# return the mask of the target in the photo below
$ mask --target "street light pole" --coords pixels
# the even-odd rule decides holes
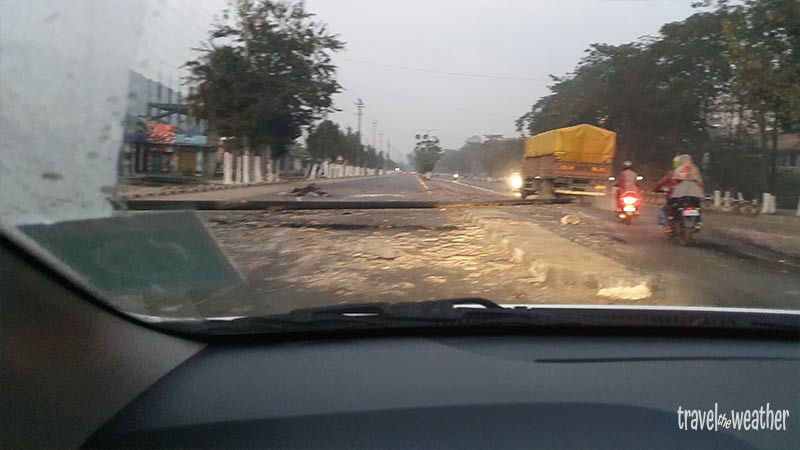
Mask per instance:
[[[355,105],[357,109],[357,132],[359,136],[359,142],[361,142],[361,134],[362,130],[361,126],[362,122],[362,110],[364,109],[365,105],[362,99],[360,97],[355,104]]]

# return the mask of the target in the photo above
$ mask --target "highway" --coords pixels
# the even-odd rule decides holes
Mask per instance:
[[[412,174],[402,175],[398,174],[389,176],[349,178],[281,183],[236,189],[171,195],[163,197],[149,197],[145,201],[171,200],[176,201],[278,201],[312,199],[321,201],[344,202],[374,202],[417,201],[456,202],[506,200],[519,198],[510,193],[505,192],[496,185],[480,186],[468,181],[456,183],[448,180],[436,179],[427,180]],[[292,189],[305,187],[313,183],[327,194],[323,196],[308,195],[301,197],[291,193]]]
[[[184,311],[169,304],[167,313],[180,314],[198,313],[206,315],[263,314],[334,303],[357,303],[379,301],[414,301],[439,298],[482,297],[502,303],[559,303],[706,306],[797,309],[800,305],[800,221],[777,223],[764,218],[747,218],[705,214],[705,227],[687,248],[666,239],[655,219],[657,205],[644,205],[642,215],[631,226],[620,223],[612,213],[584,201],[558,205],[536,204],[492,207],[491,203],[517,199],[500,184],[469,180],[425,179],[411,174],[315,181],[324,196],[290,194],[293,189],[307,187],[310,182],[295,182],[227,190],[155,197],[150,200],[219,201],[242,203],[262,201],[289,201],[358,202],[376,209],[359,208],[294,211],[204,211],[199,213],[247,281],[239,295],[216,296],[198,303],[198,311]],[[590,255],[600,255],[649,280],[651,295],[636,299],[600,297],[579,282],[565,285],[538,282],[523,265],[514,262],[513,251],[490,240],[486,230],[468,219],[470,209],[496,213],[511,225],[532,224],[552,234],[551,246],[564,245],[566,255],[577,264]],[[428,209],[395,209],[394,201],[450,203],[483,202],[480,208],[447,205]],[[525,243],[531,235],[507,235],[511,241]],[[562,225],[564,215],[580,223]]]

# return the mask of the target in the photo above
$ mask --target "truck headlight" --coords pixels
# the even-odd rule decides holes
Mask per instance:
[[[518,189],[522,188],[523,184],[523,182],[522,177],[518,174],[514,174],[509,177],[508,182],[511,188],[514,189]]]

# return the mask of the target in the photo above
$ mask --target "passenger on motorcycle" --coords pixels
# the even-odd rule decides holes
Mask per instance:
[[[673,170],[669,171],[657,184],[654,191],[657,192],[666,187],[667,189],[667,203],[661,207],[658,219],[660,224],[666,226],[665,230],[669,231],[668,217],[672,214],[672,206],[678,199],[686,198],[692,206],[699,207],[700,201],[704,194],[703,189],[702,177],[700,172],[696,165],[692,162],[692,158],[689,154],[684,154],[673,158]]]

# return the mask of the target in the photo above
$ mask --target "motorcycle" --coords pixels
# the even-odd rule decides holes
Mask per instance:
[[[664,231],[670,239],[675,239],[681,245],[687,245],[691,240],[693,235],[701,230],[701,214],[700,199],[695,197],[681,197],[669,200],[668,213],[668,220],[669,230]]]
[[[639,193],[632,191],[626,191],[617,197],[617,204],[616,211],[619,218],[624,224],[629,225],[631,224],[633,219],[639,216],[640,211],[641,197]]]

